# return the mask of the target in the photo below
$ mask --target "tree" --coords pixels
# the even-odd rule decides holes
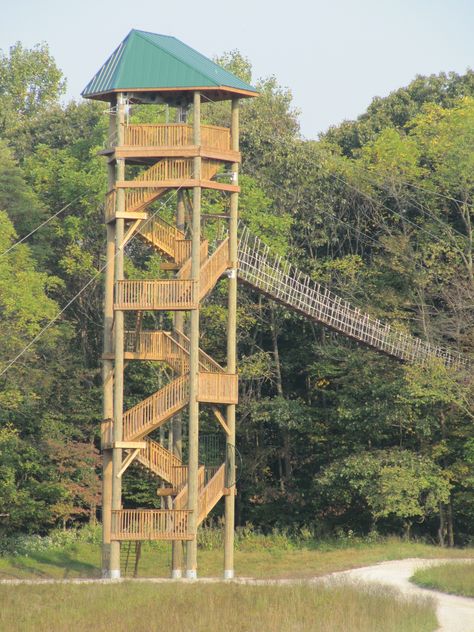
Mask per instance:
[[[39,224],[44,217],[45,213],[44,207],[39,199],[37,194],[27,182],[23,171],[18,165],[14,158],[11,150],[4,141],[0,140],[0,209],[7,210],[10,219],[13,223],[15,229],[20,236],[24,236]]]
[[[369,512],[374,526],[381,518],[394,518],[403,521],[406,538],[410,536],[411,527],[414,520],[423,521],[428,516],[438,510],[439,503],[447,502],[450,488],[448,480],[441,470],[430,459],[406,450],[391,449],[360,453],[346,458],[340,462],[335,462],[326,468],[320,477],[316,478],[316,484],[320,485],[332,503],[332,511],[337,512],[348,509],[352,505]]]
[[[68,492],[59,479],[58,473],[47,461],[44,456],[39,450],[20,438],[18,431],[10,425],[5,425],[0,431],[0,533],[7,534],[18,532],[27,532],[32,533],[43,532],[55,524],[56,520],[59,516],[55,508],[64,502],[68,496]]]
[[[32,116],[57,102],[60,96],[65,90],[65,81],[61,72],[50,53],[47,43],[38,44],[31,49],[25,49],[19,41],[10,48],[9,55],[2,53],[0,57],[0,102],[1,106],[0,129],[0,134],[8,136],[14,132],[15,128],[21,125],[26,117]]]

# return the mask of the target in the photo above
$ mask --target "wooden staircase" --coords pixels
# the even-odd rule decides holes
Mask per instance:
[[[145,441],[145,447],[138,452],[137,459],[140,464],[169,485],[165,492],[175,496],[172,510],[121,510],[113,512],[113,538],[124,540],[157,539],[191,539],[187,528],[189,513],[186,509],[187,497],[187,468],[178,458],[147,436],[189,404],[189,358],[190,340],[181,332],[140,331],[126,333],[125,357],[130,360],[145,360],[166,361],[178,376],[158,391],[123,413],[123,442]],[[459,354],[446,351],[403,333],[396,331],[354,308],[270,252],[268,247],[242,226],[238,250],[238,274],[240,279],[275,300],[349,337],[402,360],[426,362],[429,357],[440,357],[447,365],[464,366],[467,361]],[[192,296],[191,279],[190,244],[183,233],[159,218],[154,218],[152,222],[143,221],[138,230],[141,239],[181,267],[174,281],[123,281],[119,285],[116,307],[135,310],[179,308],[204,299],[228,267],[228,240],[224,239],[209,257],[207,241],[202,244],[199,296]],[[237,376],[230,375],[204,351],[199,351],[199,401],[213,403],[237,403]],[[225,467],[223,463],[209,481],[205,483],[203,467],[199,473],[199,525],[227,490],[225,486]],[[106,421],[102,435],[111,442],[111,423]],[[166,284],[173,288],[173,292],[166,290]]]
[[[191,158],[185,159],[163,158],[132,180],[122,181],[119,188],[125,188],[125,207],[124,211],[128,219],[133,219],[133,216],[143,210],[174,186],[192,185],[193,181],[193,162]],[[210,159],[203,161],[201,176],[202,180],[210,183],[223,164],[219,161]],[[109,222],[115,219],[117,189],[113,189],[106,194],[106,217]],[[142,216],[137,216],[139,220]]]
[[[138,330],[125,332],[125,360],[166,361],[178,376],[159,390],[123,413],[123,443],[144,441],[145,447],[138,450],[136,462],[169,485],[160,493],[175,496],[172,510],[118,510],[113,512],[113,539],[122,540],[159,539],[190,539],[187,527],[189,513],[186,509],[187,499],[187,468],[183,462],[160,444],[147,436],[187,406],[189,402],[189,366],[190,340],[183,332],[147,331]],[[121,309],[139,310],[176,308],[181,305],[186,309],[197,300],[202,300],[212,289],[228,267],[228,239],[223,240],[209,256],[207,240],[202,241],[199,297],[193,296],[190,290],[191,279],[190,240],[186,240],[184,233],[155,215],[151,220],[143,219],[137,228],[140,239],[180,267],[176,280],[162,281],[122,281],[118,285],[115,307]],[[237,376],[229,374],[215,361],[200,348],[198,401],[212,403],[236,403],[238,396]],[[206,483],[206,468],[199,469],[199,525],[227,491],[224,484],[225,467],[223,463]],[[112,422],[103,422],[102,433],[104,445],[112,445]],[[156,165],[148,172],[148,177],[155,177],[157,170]]]

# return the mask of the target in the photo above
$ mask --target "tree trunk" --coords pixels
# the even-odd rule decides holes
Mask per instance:
[[[450,499],[447,506],[447,523],[448,545],[450,548],[454,547],[454,528],[453,513],[452,500]]]
[[[412,521],[408,521],[404,522],[404,539],[408,541],[410,541],[411,537],[411,533]]]
[[[273,347],[273,351],[275,366],[276,388],[279,397],[284,398],[281,367],[278,344],[278,336],[274,305],[270,303],[271,325],[271,331]],[[287,479],[291,476],[292,472],[291,459],[291,445],[289,432],[287,428],[282,428],[283,440],[283,451],[284,473],[284,478]],[[282,488],[284,488],[284,484],[283,482]]]
[[[439,505],[439,519],[438,540],[439,544],[442,548],[446,546],[446,536],[447,532],[445,516],[445,508],[441,502]]]

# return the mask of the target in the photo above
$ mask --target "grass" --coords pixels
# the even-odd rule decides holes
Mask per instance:
[[[414,574],[410,579],[415,583],[423,587],[437,590],[448,593],[469,597],[474,597],[474,562],[468,563],[457,563],[453,562],[434,566],[418,570]]]
[[[459,558],[474,557],[474,549],[442,549],[435,546],[392,538],[370,543],[358,540],[341,542],[310,541],[293,545],[288,538],[256,535],[239,540],[235,554],[235,569],[238,576],[261,578],[284,578],[303,579],[333,572],[372,564],[383,561],[408,558]],[[0,557],[0,579],[100,577],[100,544],[78,540],[64,545],[17,555]],[[139,569],[140,577],[168,577],[170,565],[170,546],[163,543],[145,543]],[[220,547],[198,550],[198,568],[200,577],[216,577],[222,574],[223,552]]]
[[[92,629],[96,632],[127,632],[134,629],[143,632],[182,632],[188,629],[197,632],[336,632],[432,632],[437,626],[433,604],[429,598],[407,598],[387,588],[356,587],[342,584],[331,586],[294,585],[290,586],[258,586],[214,584],[196,584],[192,585],[135,583],[126,583],[110,585],[32,585],[0,586],[0,629],[12,632],[88,632]]]

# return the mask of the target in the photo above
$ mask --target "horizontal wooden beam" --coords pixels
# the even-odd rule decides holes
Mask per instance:
[[[177,495],[179,491],[175,488],[169,487],[161,487],[157,489],[157,496],[161,497],[166,496]]]
[[[170,271],[179,270],[180,266],[173,262],[162,262],[159,266],[161,270]]]
[[[121,146],[100,151],[100,155],[108,155],[110,160],[133,158],[190,158],[199,157],[216,160],[221,160],[224,162],[241,163],[241,153],[229,150],[222,150],[210,148],[194,146],[174,147],[168,147],[158,146],[154,147],[146,146]]]
[[[117,441],[111,444],[112,449],[113,448],[124,449],[146,449],[147,445],[146,442],[142,441],[132,442],[134,441]]]
[[[159,189],[170,188],[189,188],[198,187],[240,193],[240,186],[225,183],[221,183],[209,180],[204,180],[189,178],[186,179],[180,179],[160,180],[156,181],[150,180],[133,180],[127,181],[121,180],[116,182],[116,187],[119,188],[131,189],[136,188],[155,188]],[[133,217],[137,217],[138,214],[127,214]]]
[[[144,212],[116,212],[107,218],[106,223],[114,222],[116,219],[133,220],[133,221],[137,220],[148,219],[148,214]]]

